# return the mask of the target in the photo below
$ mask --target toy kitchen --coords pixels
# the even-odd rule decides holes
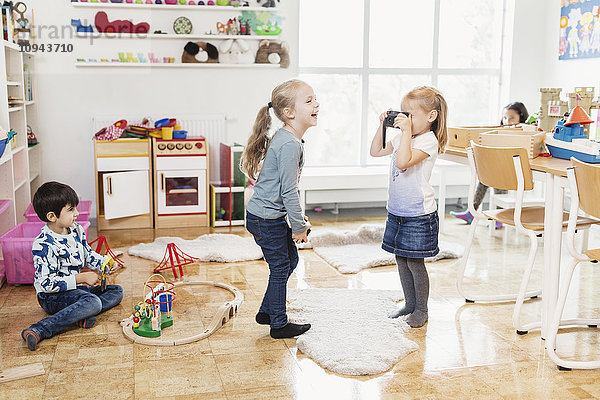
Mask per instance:
[[[164,140],[153,138],[153,151],[155,175],[154,224],[156,228],[164,228],[198,226],[209,226],[208,205],[208,155],[206,138]]]

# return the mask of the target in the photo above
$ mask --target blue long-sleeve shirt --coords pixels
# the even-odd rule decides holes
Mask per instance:
[[[33,261],[36,270],[35,274],[34,285],[37,293],[55,293],[75,289],[77,285],[75,275],[81,272],[82,268],[87,267],[94,270],[100,270],[106,257],[94,252],[87,242],[84,230],[76,221],[73,228],[69,228],[70,232],[65,235],[57,234],[44,224],[40,234],[34,241],[32,247]]]
[[[254,192],[246,207],[248,212],[262,218],[269,219],[276,219],[288,215],[293,234],[302,234],[306,229],[306,223],[303,216],[298,188],[298,184],[304,163],[304,150],[303,143],[290,132],[280,128],[274,135],[270,143],[257,180],[254,186]]]

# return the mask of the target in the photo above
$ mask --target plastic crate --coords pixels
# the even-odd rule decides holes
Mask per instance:
[[[89,221],[90,211],[91,213],[92,201],[80,201],[77,207],[79,214],[76,221],[80,223],[84,221]],[[34,210],[31,203],[24,214],[25,218],[26,218],[27,222],[42,222],[37,215]]]
[[[42,228],[45,224],[44,222],[25,222],[18,225],[10,230],[0,237],[0,245],[2,249],[6,279],[9,284],[32,284],[34,280],[35,269],[33,265],[32,245],[34,240],[40,233]],[[86,234],[90,225],[88,221],[80,222]]]

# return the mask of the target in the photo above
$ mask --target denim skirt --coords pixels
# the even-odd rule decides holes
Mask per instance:
[[[414,217],[404,217],[398,216],[388,213],[382,246],[382,249],[396,255],[408,258],[423,258],[432,257],[439,254],[438,241],[439,220],[437,210],[432,213]]]

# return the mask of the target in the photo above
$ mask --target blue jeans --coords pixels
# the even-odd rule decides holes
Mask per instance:
[[[275,329],[285,327],[288,322],[286,311],[287,281],[297,265],[299,259],[296,245],[292,239],[292,231],[284,217],[273,219],[265,219],[247,212],[246,223],[246,228],[254,237],[256,243],[261,247],[264,258],[269,266],[270,272],[268,286],[259,311],[269,314],[271,322],[270,326]]]
[[[30,329],[37,333],[40,340],[49,338],[60,333],[76,322],[89,317],[97,315],[119,304],[123,297],[123,290],[121,286],[117,285],[107,285],[105,292],[101,293],[100,286],[89,287],[79,286],[75,289],[56,293],[37,293],[38,301],[41,306],[50,316],[30,326]]]

